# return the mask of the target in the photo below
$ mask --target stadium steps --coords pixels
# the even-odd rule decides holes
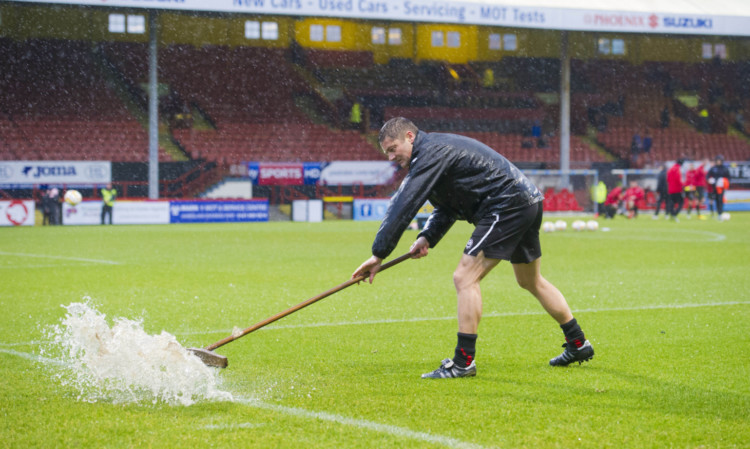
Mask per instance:
[[[593,126],[589,126],[587,130],[587,134],[584,136],[580,136],[581,140],[607,159],[607,161],[615,161],[619,159],[611,153],[603,146],[597,141],[596,137],[597,131]]]
[[[320,113],[318,108],[317,108],[315,99],[308,95],[296,95],[294,99],[296,107],[300,110],[315,124],[329,125],[330,121]]]
[[[223,180],[207,189],[200,197],[214,199],[252,199],[252,182],[246,179],[228,178],[224,178]]]
[[[143,128],[148,132],[149,124],[148,111],[143,109],[139,104],[127,84],[123,75],[117,71],[116,67],[108,62],[106,58],[101,52],[94,50],[94,61],[100,68],[116,94],[130,114],[134,117]],[[190,159],[183,150],[177,145],[173,139],[166,123],[160,118],[158,128],[158,146],[166,152],[170,156],[173,161],[186,161]]]
[[[747,135],[743,133],[731,125],[728,129],[728,135],[733,136],[735,136],[749,144],[750,144],[750,136]]]

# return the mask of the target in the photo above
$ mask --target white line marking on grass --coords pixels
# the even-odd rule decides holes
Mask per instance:
[[[60,268],[61,264],[35,264],[33,265],[22,265],[4,266],[0,266],[0,269],[8,270],[25,269],[31,269],[54,268]],[[94,266],[97,264],[85,263],[81,263],[76,265],[77,268],[82,267],[90,266]]]
[[[263,423],[251,423],[247,422],[247,423],[218,424],[211,424],[203,426],[204,429],[213,430],[226,430],[245,429],[256,428],[261,427],[267,425]]]
[[[442,321],[455,320],[456,316],[446,317],[420,317],[400,319],[387,319],[352,321],[330,322],[284,325],[269,325],[257,331],[305,328],[350,326],[405,323],[416,322]],[[599,313],[606,312],[680,309],[729,306],[736,305],[749,305],[750,301],[730,301],[728,302],[702,303],[672,304],[663,304],[640,306],[604,308],[574,309],[573,313]],[[540,309],[540,311],[516,312],[492,312],[483,314],[483,318],[492,317],[505,317],[546,315],[548,313]],[[233,329],[218,329],[214,330],[176,332],[172,334],[186,336],[195,335],[204,335],[222,333],[231,333]],[[8,347],[38,345],[41,341],[0,343],[0,347]]]
[[[63,362],[53,359],[29,353],[17,351],[10,349],[0,349],[0,353],[3,353],[19,357],[35,362],[50,364],[61,366],[66,366]]]
[[[120,262],[108,260],[91,259],[74,257],[64,256],[47,255],[41,254],[19,253],[15,253],[0,251],[0,255],[5,255],[22,257],[39,258],[44,258],[75,261],[97,263],[101,264],[120,265]]]
[[[25,346],[38,345],[42,343],[42,341],[36,340],[32,340],[34,341],[24,342],[4,343],[0,342],[0,347],[10,347]]]
[[[653,241],[690,242],[716,242],[726,240],[726,235],[714,232],[708,231],[684,229],[667,229],[643,231],[639,230],[619,228],[611,228],[611,232],[605,232],[601,231],[594,233],[579,232],[571,233],[552,233],[563,237],[611,239],[630,240]],[[688,236],[679,236],[674,234],[694,234],[700,236],[704,236],[707,238],[698,239]]]
[[[335,423],[392,435],[401,438],[416,440],[429,443],[437,444],[453,448],[476,449],[482,449],[485,447],[476,444],[462,441],[451,437],[423,432],[416,431],[406,428],[367,420],[348,417],[326,412],[317,412],[299,408],[266,403],[255,399],[236,398],[235,402],[262,409],[278,412],[292,416],[309,419],[327,421]]]
[[[384,319],[353,321],[329,322],[282,325],[270,325],[257,331],[304,328],[349,326],[404,323],[455,320],[455,315],[447,317],[420,317],[397,319]],[[740,305],[750,304],[750,301],[730,301],[728,302],[702,303],[674,304],[663,304],[640,306],[605,308],[573,309],[574,313],[589,313],[669,309],[678,309]],[[483,314],[483,318],[490,317],[504,317],[525,316],[546,315],[547,311],[539,310],[540,311],[517,312],[492,312]],[[217,333],[231,333],[232,329],[218,329],[220,330],[175,332],[176,335],[203,335]]]
[[[317,412],[299,408],[267,403],[253,399],[237,398],[234,402],[257,408],[277,412],[296,417],[330,422],[392,435],[401,438],[411,439],[441,445],[452,448],[471,449],[485,449],[479,445],[462,441],[451,437],[423,432],[415,431],[402,427],[361,419],[352,418],[327,412]],[[36,362],[64,365],[62,362],[33,354],[0,348],[0,352]],[[263,424],[245,423],[225,425],[208,425],[203,427],[207,429],[224,429],[251,428],[260,426]]]

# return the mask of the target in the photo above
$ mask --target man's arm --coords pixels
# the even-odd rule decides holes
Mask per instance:
[[[452,226],[455,223],[456,219],[453,215],[448,213],[441,207],[437,206],[426,222],[423,229],[419,234],[419,237],[424,237],[431,247],[435,247],[442,238]]]
[[[373,243],[372,254],[382,259],[386,258],[396,246],[401,236],[420,208],[427,200],[435,185],[450,162],[447,156],[437,149],[430,149],[437,154],[431,154],[429,158],[423,155],[417,166],[412,167],[409,174],[402,183],[398,191],[393,197]]]

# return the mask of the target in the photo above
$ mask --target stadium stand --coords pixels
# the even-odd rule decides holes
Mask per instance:
[[[351,160],[382,160],[382,154],[359,133],[355,131],[332,131],[326,125],[282,123],[280,124],[232,124],[226,125],[217,130],[174,130],[175,137],[179,140],[191,156],[196,159],[206,159],[229,164],[236,164],[249,161],[268,162],[293,162]]]
[[[143,161],[148,160],[148,139],[146,131],[130,113],[103,72],[89,43],[63,40],[28,40],[22,43],[3,38],[0,42],[1,54],[6,62],[0,81],[0,107],[3,113],[0,117],[1,141],[5,158],[23,160],[86,160]],[[160,151],[160,160],[171,160],[165,152]]]
[[[187,45],[171,45],[162,51],[159,64],[161,75],[179,101],[191,109],[196,108],[214,126],[209,129],[172,129],[172,135],[191,158],[233,164],[251,161],[278,162],[380,159],[379,151],[356,131],[339,131],[322,124],[315,124],[295,105],[295,96],[309,93],[311,86],[293,69],[288,49],[212,46],[197,48]],[[146,51],[145,45],[112,43],[103,49],[131,86],[138,88],[147,78]],[[318,51],[305,54],[305,60],[315,68],[340,63],[358,65],[366,64],[368,58],[359,54],[347,58],[333,57],[336,52]]]

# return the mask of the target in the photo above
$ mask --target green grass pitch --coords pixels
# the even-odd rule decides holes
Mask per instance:
[[[0,378],[0,445],[6,447],[202,447],[595,448],[750,448],[750,214],[734,213],[730,222],[686,220],[676,223],[650,219],[599,221],[609,232],[579,232],[569,230],[543,235],[542,273],[562,290],[597,353],[591,363],[551,369],[547,360],[561,352],[562,332],[530,295],[515,285],[510,265],[502,263],[483,281],[484,315],[479,331],[476,378],[434,381],[419,378],[453,353],[456,327],[452,274],[472,227],[459,222],[427,258],[407,261],[378,276],[374,284],[351,287],[216,351],[228,357],[230,366],[220,374],[223,389],[234,394],[235,402],[200,402],[189,407],[150,403],[86,402],[78,399],[78,392],[54,379],[55,367],[37,359],[47,326],[59,323],[65,312],[60,306],[90,297],[98,310],[111,317],[141,318],[148,333],[171,332],[186,346],[204,346],[227,336],[235,326],[244,328],[341,283],[367,257],[378,223],[333,222],[91,227],[0,228]],[[405,253],[417,233],[407,230],[393,256]]]

